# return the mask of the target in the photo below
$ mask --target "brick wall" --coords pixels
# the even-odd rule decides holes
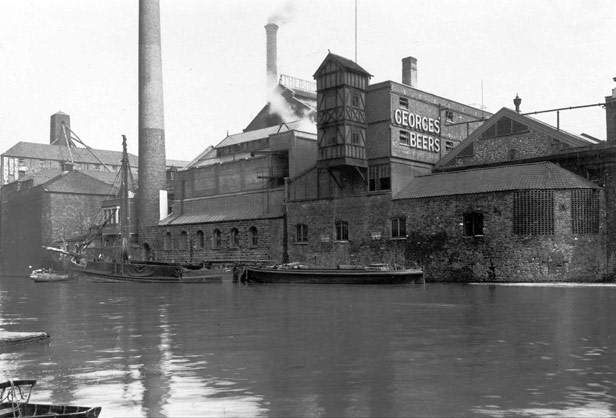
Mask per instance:
[[[227,262],[235,260],[274,260],[279,262],[283,259],[284,223],[282,217],[272,219],[242,220],[215,223],[179,225],[149,228],[143,231],[140,237],[140,244],[146,243],[153,251],[156,261],[192,263],[205,261],[210,262],[222,261]],[[231,242],[231,228],[237,229],[239,234],[239,246],[234,246]],[[215,229],[221,230],[221,245],[217,248],[213,239]],[[250,228],[256,228],[258,241],[256,247],[252,242],[250,234]],[[198,231],[204,232],[204,246],[199,246]],[[187,241],[185,247],[181,242],[182,232],[186,232]],[[165,244],[167,234],[169,234],[170,240]]]

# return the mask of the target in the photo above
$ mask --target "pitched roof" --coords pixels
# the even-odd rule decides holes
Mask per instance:
[[[6,156],[29,158],[62,161],[68,161],[70,158],[68,147],[59,145],[25,142],[19,142],[2,154]],[[122,151],[114,151],[93,149],[95,155],[104,163],[110,165],[120,165],[122,158]],[[71,150],[74,162],[85,163],[100,164],[97,160],[87,148],[73,147]],[[128,155],[130,165],[134,167],[138,166],[138,157],[129,153]]]
[[[328,54],[317,70],[313,76],[316,78],[317,74],[321,71],[323,66],[330,60],[334,61],[338,64],[346,69],[365,75],[369,77],[373,76],[355,62],[341,56],[329,52]]]
[[[219,143],[215,148],[219,148],[256,140],[266,138],[273,134],[295,130],[307,131],[306,123],[302,120],[286,123],[252,131],[248,131],[228,136]],[[313,125],[314,130],[308,133],[316,133],[316,125]]]
[[[578,147],[591,145],[597,142],[589,140],[558,129],[548,124],[531,117],[517,113],[513,110],[506,108],[501,108],[498,112],[493,115],[461,142],[450,152],[438,161],[435,168],[439,168],[447,165],[458,156],[463,153],[467,146],[479,139],[483,133],[496,124],[501,118],[506,117],[520,124],[525,125],[532,129],[545,134],[555,139],[572,147]]]
[[[552,163],[546,162],[541,163],[512,165],[489,168],[481,168],[452,172],[446,172],[413,178],[406,187],[397,194],[393,199],[407,199],[474,194],[507,191],[544,189],[542,190],[573,189],[600,189],[599,186],[581,177]]]
[[[3,156],[21,158],[62,161],[70,161],[70,154],[68,148],[64,145],[57,145],[40,143],[24,142],[19,142],[2,154]],[[95,155],[106,165],[120,165],[123,153],[119,151],[92,149]],[[88,149],[80,147],[72,147],[70,151],[75,162],[78,163],[101,164]],[[166,159],[166,166],[182,167],[186,165],[186,161]],[[138,156],[128,153],[129,163],[131,167],[138,167]]]

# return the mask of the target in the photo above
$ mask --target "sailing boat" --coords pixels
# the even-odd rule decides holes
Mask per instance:
[[[92,233],[82,242],[78,252],[68,252],[71,256],[71,269],[74,276],[94,281],[111,282],[169,283],[190,283],[219,282],[223,279],[220,271],[207,268],[205,263],[193,264],[188,264],[148,261],[136,261],[131,258],[129,248],[130,235],[129,214],[130,210],[129,199],[129,181],[130,169],[127,150],[126,138],[123,134],[123,155],[120,176],[121,174],[119,209],[112,211],[101,225],[94,229]],[[116,242],[120,244],[114,246],[114,252],[105,256],[101,253],[98,257],[93,256],[91,251],[86,251],[91,243],[98,237],[102,236],[103,229],[108,224],[115,224],[114,220],[118,217],[119,211],[119,233]]]

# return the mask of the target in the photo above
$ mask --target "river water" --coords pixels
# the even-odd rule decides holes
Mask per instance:
[[[277,285],[211,284],[175,285],[80,283],[36,283],[24,278],[0,277],[0,331],[47,331],[51,336],[49,342],[0,350],[0,381],[11,378],[38,379],[32,401],[104,407],[100,417],[279,416],[289,417],[428,416],[527,417],[616,416],[616,286],[510,286],[443,284],[388,286]]]

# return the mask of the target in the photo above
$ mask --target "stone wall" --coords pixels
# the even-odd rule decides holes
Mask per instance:
[[[591,281],[602,280],[606,275],[605,228],[604,215],[602,210],[600,234],[571,234],[571,214],[570,191],[555,191],[555,235],[533,236],[513,235],[513,194],[503,193],[422,199],[399,200],[394,203],[395,207],[407,216],[407,231],[409,236],[406,248],[406,258],[418,260],[424,267],[427,281]],[[465,236],[463,232],[463,214],[470,211],[483,213],[484,236]],[[605,204],[602,198],[602,209]]]
[[[289,260],[324,266],[334,266],[340,264],[366,264],[374,262],[383,262],[402,265],[408,264],[404,258],[404,240],[391,239],[390,213],[392,204],[390,193],[376,193],[344,198],[294,201],[288,203]],[[348,240],[336,240],[336,229],[334,224],[338,221],[348,222]],[[307,240],[303,242],[299,241],[296,233],[298,224],[307,225]]]

